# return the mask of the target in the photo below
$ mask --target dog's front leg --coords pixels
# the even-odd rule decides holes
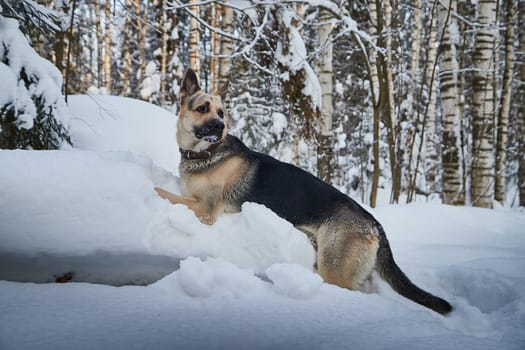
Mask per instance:
[[[203,201],[197,198],[184,197],[164,190],[160,188],[155,187],[155,191],[159,194],[159,196],[170,201],[173,204],[181,204],[185,205],[192,210],[202,223],[209,225],[212,225],[216,221],[219,211],[216,204],[209,200]]]

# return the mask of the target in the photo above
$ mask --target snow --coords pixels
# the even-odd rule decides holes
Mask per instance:
[[[521,208],[492,210],[419,203],[408,205],[384,205],[371,211],[384,226],[398,264],[416,284],[450,301],[456,309],[445,318],[394,293],[386,283],[375,277],[373,294],[351,291],[327,284],[313,271],[314,253],[305,235],[261,205],[246,202],[241,213],[221,215],[213,227],[202,225],[188,208],[161,200],[152,189],[158,185],[178,193],[178,179],[172,175],[178,154],[174,140],[175,117],[164,110],[143,102],[109,96],[72,96],[70,100],[74,148],[57,151],[0,151],[0,281],[0,349],[13,349],[363,349],[523,349],[525,345],[525,232],[525,214]],[[73,272],[73,283],[46,283],[67,272]]]
[[[123,97],[100,95],[75,95],[69,97],[69,108],[72,118],[69,124],[70,134],[75,148],[84,150],[99,151],[129,151],[134,154],[147,157],[152,160],[154,164],[177,175],[180,156],[175,138],[176,116],[164,109],[142,101]]]

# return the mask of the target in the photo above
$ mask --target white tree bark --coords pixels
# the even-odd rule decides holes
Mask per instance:
[[[318,46],[322,48],[319,64],[319,77],[321,88],[321,111],[320,115],[321,119],[319,136],[318,157],[317,165],[319,178],[330,184],[333,176],[334,167],[333,132],[333,89],[332,85],[333,73],[333,47],[331,39],[332,22],[330,20],[332,15],[327,11],[322,8],[319,12],[319,20],[321,24],[319,28],[319,39]]]
[[[101,18],[101,6],[98,0],[95,5],[95,21],[96,19],[95,26],[96,30],[97,52],[97,56],[96,54],[97,60],[97,85],[100,89],[104,84],[103,77],[103,60],[102,56],[103,48],[103,38]]]
[[[525,135],[525,103],[522,102],[518,109],[518,122],[519,134],[521,138],[518,145],[519,162],[518,181],[520,200],[520,206],[525,206],[525,137],[522,135]],[[522,29],[525,28],[525,1],[519,1],[519,24],[518,28],[520,28],[519,35],[519,54],[521,55],[520,64],[519,75],[520,83],[518,86],[518,97],[520,101],[525,101],[525,30]]]
[[[214,92],[218,91],[219,81],[219,58],[221,47],[220,38],[218,32],[214,30],[211,34],[212,55],[210,64],[211,78],[211,86],[210,91]],[[212,14],[212,18],[211,22],[212,27],[217,28],[219,27],[222,16],[222,8],[221,4],[217,3],[211,8]]]
[[[111,74],[111,35],[110,31],[111,15],[111,2],[108,0],[106,0],[105,7],[105,21],[104,44],[104,83],[106,90],[106,94],[111,94],[111,81],[112,83]]]
[[[500,107],[497,120],[496,161],[495,199],[504,205],[505,195],[506,167],[506,157],[508,142],[508,127],[510,110],[512,93],[512,82],[514,58],[514,29],[516,18],[516,9],[514,0],[506,0],[506,18],[505,49],[505,61],[502,92]]]
[[[472,205],[480,207],[491,208],[494,195],[494,128],[495,106],[492,73],[495,67],[493,58],[497,36],[496,22],[497,0],[480,0],[478,22],[480,26],[476,35],[476,40],[473,58],[474,69],[473,104],[473,152],[471,193]]]
[[[220,49],[219,69],[218,80],[218,87],[220,88],[224,86],[229,81],[230,77],[231,61],[232,49],[232,39],[227,36],[223,36]],[[222,13],[222,29],[225,33],[232,34],[233,11],[231,7],[227,6],[223,6]]]
[[[436,177],[438,173],[439,154],[438,145],[440,141],[436,126],[437,120],[437,107],[438,84],[432,80],[434,74],[434,67],[437,57],[437,38],[438,24],[437,13],[431,12],[429,16],[428,24],[429,28],[428,33],[428,41],[425,47],[427,56],[425,70],[425,81],[423,82],[426,87],[429,98],[427,102],[428,104],[427,114],[425,122],[425,154],[426,154],[424,167],[425,169],[425,180],[428,193],[436,193],[438,189],[436,185],[437,181]]]
[[[440,8],[439,17],[439,23],[443,33],[440,63],[440,85],[442,120],[442,165],[443,169],[442,180],[443,203],[447,204],[458,205],[465,205],[464,187],[461,163],[461,144],[460,131],[461,125],[460,102],[460,97],[458,86],[459,81],[458,74],[459,69],[456,50],[457,44],[457,32],[458,28],[456,19],[453,15],[457,10],[457,0],[450,0],[447,7]]]
[[[161,15],[160,19],[161,41],[161,58],[160,67],[161,75],[160,96],[160,100],[161,106],[166,106],[166,97],[167,93],[166,89],[167,79],[168,52],[168,44],[170,25],[168,21],[167,13],[166,4],[165,0],[161,0],[160,7]]]
[[[190,66],[195,72],[198,78],[200,76],[200,35],[198,23],[197,19],[194,16],[199,16],[199,6],[191,6],[190,10],[193,14],[190,20],[190,29],[189,46]],[[189,3],[197,3],[199,0],[190,0]]]

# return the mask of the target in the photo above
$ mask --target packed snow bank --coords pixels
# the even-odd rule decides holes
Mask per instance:
[[[86,150],[103,151],[128,151],[134,154],[147,157],[153,160],[155,164],[177,175],[180,156],[175,138],[176,124],[176,116],[164,109],[140,100],[122,97],[103,95],[75,95],[68,97],[68,104],[72,117],[69,126],[72,141],[75,148]]]
[[[191,211],[182,205],[174,206],[159,197],[154,190],[155,185],[178,192],[178,184],[171,174],[155,166],[148,159],[125,152],[98,153],[74,150],[41,152],[19,151],[0,151],[0,163],[3,170],[0,174],[0,204],[0,257],[4,262],[0,268],[0,278],[28,281],[52,281],[55,275],[82,266],[73,280],[116,284],[149,283],[162,277],[156,268],[166,274],[176,268],[179,259],[191,256],[206,256],[223,257],[240,266],[262,273],[273,263],[292,262],[312,268],[314,259],[313,250],[305,236],[269,210],[257,204],[245,204],[242,213],[220,217],[217,223],[212,227],[201,224]],[[134,266],[122,275],[123,264]],[[104,272],[100,265],[117,265]],[[53,260],[58,264],[51,274]],[[147,267],[139,268],[141,260]],[[150,256],[159,256],[158,261]]]

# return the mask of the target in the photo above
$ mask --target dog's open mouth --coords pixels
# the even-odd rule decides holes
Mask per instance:
[[[219,137],[215,135],[208,135],[210,136],[205,136],[201,138],[200,139],[210,143],[215,143],[219,141]]]
[[[200,126],[194,126],[193,129],[194,135],[199,139],[211,143],[215,143],[219,141],[222,136],[225,126],[222,120],[218,119],[212,119]]]

